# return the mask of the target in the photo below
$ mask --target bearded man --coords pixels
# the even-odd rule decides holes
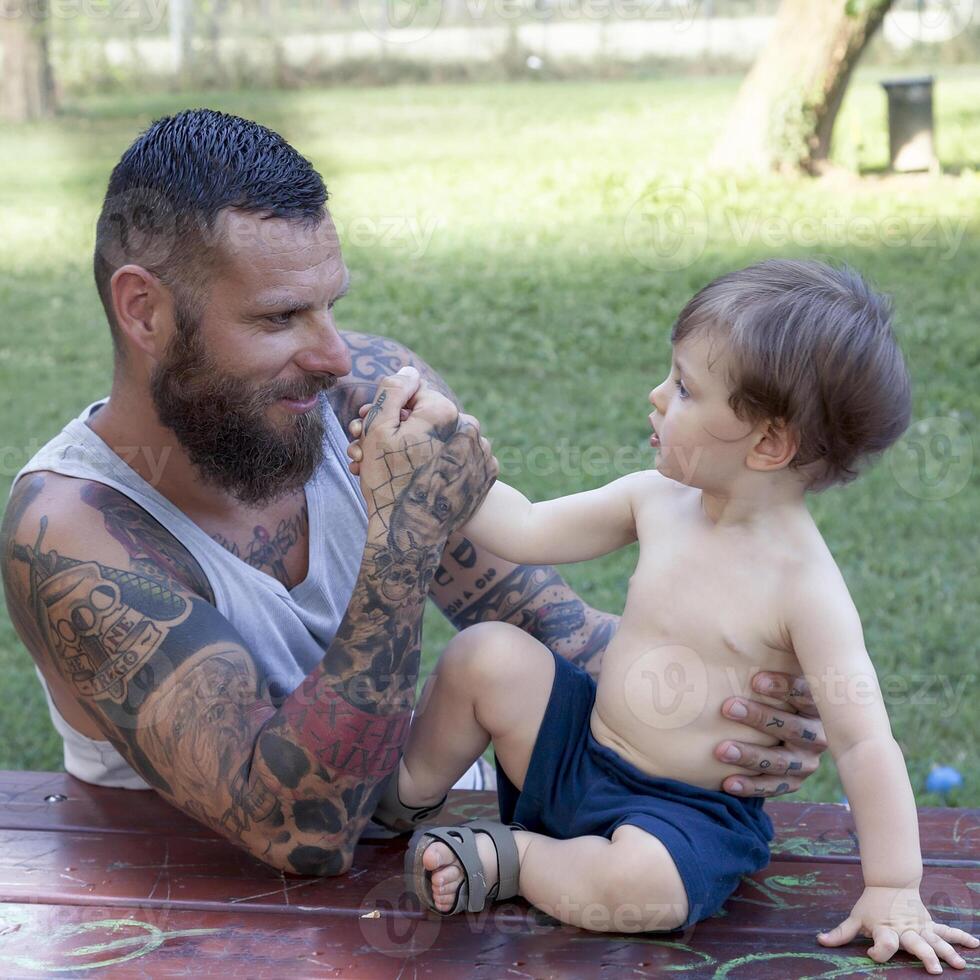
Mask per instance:
[[[414,706],[424,605],[430,597],[459,629],[486,620],[511,621],[585,668],[596,667],[618,618],[588,607],[551,568],[514,566],[475,546],[458,534],[497,475],[489,444],[434,370],[395,340],[337,328],[334,306],[350,286],[320,174],[280,136],[253,122],[205,109],[159,119],[130,146],[112,173],[96,232],[95,277],[116,354],[111,392],[83,409],[17,475],[5,517],[0,554],[8,610],[44,685],[53,723],[64,739],[66,771],[96,784],[151,789],[277,870],[325,876],[344,872],[400,753]],[[786,711],[732,697],[721,710],[761,733],[778,724],[786,742],[776,750],[748,741],[718,745],[719,760],[740,753],[724,788],[744,796],[791,792],[815,768],[825,742],[803,679],[759,674],[756,690],[783,698]],[[352,476],[346,454],[348,425],[367,401],[384,450]]]

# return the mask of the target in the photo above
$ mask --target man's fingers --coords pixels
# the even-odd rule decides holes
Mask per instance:
[[[365,435],[379,417],[387,418],[400,417],[400,410],[418,393],[421,383],[420,375],[414,367],[404,366],[396,374],[385,377],[379,384],[377,395],[364,416],[362,431]]]
[[[351,421],[348,427],[348,432],[351,438],[358,439],[363,435],[364,424],[362,419],[358,418]],[[409,409],[402,407],[399,414],[400,422],[404,422],[409,418],[411,413]],[[365,416],[371,405],[362,406],[363,413]]]
[[[722,788],[728,793],[745,798],[760,797],[772,797],[794,792],[802,785],[802,777],[790,776],[774,777],[746,774],[728,777],[722,782]]]
[[[752,677],[752,690],[770,697],[784,700],[789,708],[808,717],[817,717],[818,713],[807,680],[803,677],[775,671],[760,671]]]
[[[827,933],[818,933],[818,939],[821,944],[827,946],[838,946],[846,944],[855,938],[860,928],[860,920],[854,916],[850,916],[845,920]]]
[[[413,416],[417,415],[421,420],[436,428],[443,433],[446,439],[459,428],[459,411],[456,405],[444,395],[428,385],[422,385],[415,396],[414,403],[410,404]]]
[[[722,706],[723,715],[758,731],[803,748],[808,748],[819,752],[827,747],[824,729],[819,719],[804,717],[739,697],[727,699]]]
[[[735,741],[727,741],[720,744],[715,751],[716,758],[749,771],[772,775],[789,775],[805,777],[813,773],[819,767],[819,757],[809,753],[798,753],[789,748],[777,746],[767,747]]]

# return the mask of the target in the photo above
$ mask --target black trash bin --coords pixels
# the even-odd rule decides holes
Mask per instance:
[[[925,76],[885,81],[881,83],[887,94],[888,106],[890,165],[894,171],[903,172],[935,170],[938,166],[934,151],[933,88],[933,76]]]

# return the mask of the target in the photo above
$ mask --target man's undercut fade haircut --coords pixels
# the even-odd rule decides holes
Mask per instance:
[[[124,264],[134,263],[144,267],[169,287],[192,323],[200,312],[205,288],[221,259],[215,224],[221,211],[227,208],[298,221],[306,228],[314,227],[325,217],[326,187],[313,165],[276,133],[253,121],[208,109],[192,109],[157,120],[132,143],[113,170],[97,226],[94,260],[95,281],[109,322],[117,357],[122,353],[121,338],[113,310],[110,283],[113,273]]]
[[[769,260],[719,277],[699,291],[682,310],[670,333],[672,344],[703,331],[718,339],[728,356],[729,404],[737,416],[753,425],[763,421],[784,421],[799,436],[799,450],[789,466],[805,473],[807,490],[818,491],[854,480],[863,465],[894,444],[910,424],[911,388],[907,368],[893,330],[890,300],[874,291],[854,269],[805,260]]]

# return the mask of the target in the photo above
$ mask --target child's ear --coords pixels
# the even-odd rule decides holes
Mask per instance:
[[[799,439],[797,433],[782,419],[774,419],[764,424],[760,431],[756,443],[749,453],[746,462],[750,468],[762,471],[771,471],[783,468],[794,458],[799,448]]]

